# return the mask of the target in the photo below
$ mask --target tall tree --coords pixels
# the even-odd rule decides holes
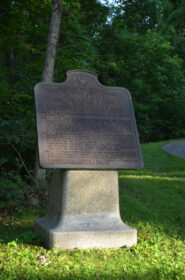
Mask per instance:
[[[42,82],[52,82],[53,77],[54,73],[55,59],[56,61],[57,46],[60,33],[60,29],[62,17],[63,10],[62,7],[62,0],[52,0],[52,11],[51,16],[48,33],[48,38],[46,47],[46,51],[44,64],[42,76]],[[38,147],[37,145],[36,151],[35,164],[34,173],[34,177],[35,181],[40,181],[45,182],[45,170],[40,168],[39,164]]]

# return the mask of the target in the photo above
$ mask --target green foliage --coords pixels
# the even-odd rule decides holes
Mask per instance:
[[[184,159],[173,156],[160,149],[166,142],[160,142],[142,145],[143,156],[145,165],[143,170],[123,171],[119,171],[120,198],[120,210],[123,221],[130,226],[137,228],[138,232],[138,243],[131,248],[119,249],[100,249],[84,250],[80,249],[70,250],[60,250],[56,248],[49,250],[43,248],[38,236],[32,232],[34,220],[45,213],[46,209],[31,207],[18,215],[15,213],[9,217],[5,214],[0,216],[0,279],[4,280],[35,279],[51,280],[68,279],[80,279],[88,280],[93,279],[110,280],[115,279],[136,280],[179,280],[184,279],[184,240],[185,232],[184,219],[185,207],[184,200],[185,170]]]
[[[24,193],[25,191],[28,187],[22,180],[20,176],[17,175],[12,172],[9,172],[9,173],[3,176],[2,177],[0,180],[0,209],[4,209],[9,211],[10,212],[17,210],[19,211],[19,207],[21,203],[24,203],[25,198]]]
[[[184,55],[174,44],[174,28],[172,27],[166,35],[157,28],[149,29],[143,34],[131,32],[125,27],[125,23],[116,18],[112,25],[106,27],[102,33],[102,39],[100,45],[101,54],[99,58],[101,65],[97,65],[99,72],[104,73],[101,76],[103,83],[110,85],[117,85],[125,87],[129,89],[131,93],[135,108],[136,117],[138,124],[139,132],[142,143],[143,142],[173,138],[183,136],[185,132],[185,108],[183,105],[185,101],[185,91],[184,84],[185,80],[184,61]],[[185,41],[178,39],[185,46]]]
[[[185,45],[185,39],[184,0],[180,1],[156,0],[146,1],[116,0],[117,5],[107,6],[102,5],[101,1],[91,0],[65,1],[62,2],[64,10],[55,69],[55,81],[60,82],[66,80],[66,71],[78,68],[95,71],[99,74],[99,79],[103,84],[111,86],[121,86],[129,89],[131,93],[141,142],[146,142],[177,138],[185,135]],[[26,182],[30,184],[30,175],[33,171],[36,139],[36,132],[33,88],[36,83],[40,81],[43,65],[49,21],[51,12],[51,0],[40,1],[27,0],[1,0],[0,5],[0,95],[0,146],[1,150],[0,161],[0,173],[8,174],[11,169]],[[14,179],[7,176],[8,184],[14,184]]]
[[[29,230],[25,232],[20,234],[16,239],[17,240],[8,243],[8,246],[12,246],[13,245],[12,243],[16,244],[15,245],[24,243],[27,244],[33,244],[37,243],[39,244],[41,243],[41,239],[40,236],[39,236],[31,230]]]

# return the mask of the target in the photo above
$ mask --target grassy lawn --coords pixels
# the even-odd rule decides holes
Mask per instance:
[[[0,218],[0,280],[9,280],[17,279],[24,280],[47,279],[51,280],[64,279],[87,279],[137,279],[142,280],[149,279],[153,280],[164,279],[185,279],[184,265],[185,245],[182,243],[185,236],[185,227],[184,223],[185,213],[185,160],[169,154],[161,150],[161,146],[168,142],[158,142],[160,143],[144,144],[142,148],[145,166],[141,171],[119,171],[120,189],[120,210],[123,221],[130,226],[137,228],[138,232],[138,244],[131,248],[125,249],[63,250],[59,250],[55,248],[51,250],[47,250],[42,247],[42,243],[38,236],[33,233],[33,224],[35,219],[43,215],[46,209],[38,208],[23,209],[21,213],[9,216],[2,214]]]

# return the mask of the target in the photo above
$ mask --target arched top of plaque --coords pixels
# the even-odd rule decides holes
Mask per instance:
[[[84,76],[85,74],[93,77],[98,77],[98,74],[94,72],[86,70],[78,69],[74,70],[67,71],[67,76],[69,76],[71,74],[79,74],[80,72],[83,73]]]
[[[136,124],[134,114],[131,98],[129,93],[126,89],[119,87],[108,87],[101,84],[98,80],[98,75],[92,72],[83,70],[72,70],[67,72],[67,79],[62,83],[40,83],[35,86],[35,99],[37,123],[38,140],[40,164],[43,168],[87,169],[133,169],[142,168],[143,164]]]

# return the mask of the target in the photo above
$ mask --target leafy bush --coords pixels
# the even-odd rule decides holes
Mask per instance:
[[[28,187],[24,181],[22,181],[21,177],[18,175],[16,175],[12,172],[8,172],[10,173],[6,174],[6,178],[4,175],[0,180],[0,208],[4,208],[10,211],[14,211],[16,207],[18,209],[21,203],[25,200],[25,196],[24,194]]]

